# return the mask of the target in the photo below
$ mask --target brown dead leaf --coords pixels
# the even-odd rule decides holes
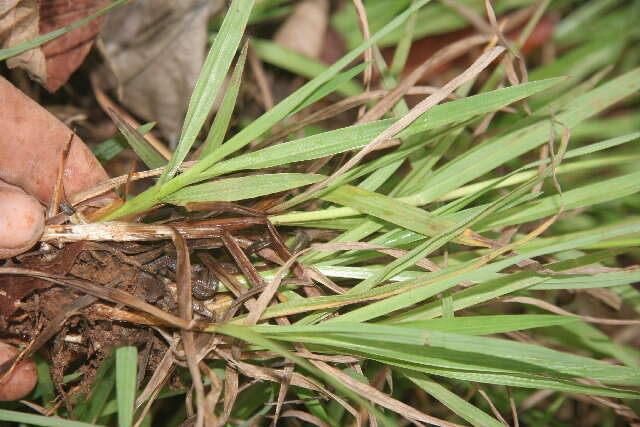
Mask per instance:
[[[3,48],[9,48],[28,40],[35,38],[39,35],[39,10],[37,0],[0,0],[0,40]],[[46,82],[46,66],[44,54],[40,49],[33,49],[6,60],[8,68],[23,68],[36,80],[42,82]]]
[[[0,0],[0,38],[3,47],[11,47],[36,37],[70,25],[96,12],[108,4],[109,0]],[[80,66],[90,49],[96,36],[100,29],[103,18],[97,18],[84,25],[49,42],[38,48],[33,49],[7,60],[8,68],[21,68],[27,71],[31,77],[53,93],[66,83],[72,73]]]
[[[329,21],[329,4],[328,0],[305,0],[294,5],[293,11],[279,29],[274,38],[275,43],[311,58],[317,59],[321,56],[326,31]]]
[[[179,1],[163,0],[136,0],[116,9],[107,17],[100,38],[99,47],[106,59],[112,75],[102,79],[106,85],[117,89],[119,101],[134,113],[144,119],[157,122],[160,130],[170,142],[175,143],[178,137],[191,92],[196,81],[204,59],[207,40],[207,22],[209,14],[221,8],[224,1],[188,0]]]
[[[92,20],[78,28],[59,37],[43,45],[41,49],[46,59],[46,80],[44,85],[50,92],[54,92],[67,82],[72,73],[81,65],[92,46],[104,20],[104,16]],[[109,4],[110,0],[41,0],[39,8],[40,19],[39,26],[39,34],[46,34],[50,32],[70,25],[97,12]]]

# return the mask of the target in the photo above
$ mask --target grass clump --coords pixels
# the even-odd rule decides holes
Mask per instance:
[[[172,240],[176,254],[177,310],[162,312],[119,295],[93,295],[126,305],[125,311],[144,315],[170,344],[156,371],[136,381],[136,347],[120,348],[97,377],[89,399],[73,412],[79,423],[176,425],[186,419],[201,425],[238,425],[296,418],[319,425],[424,423],[438,425],[588,425],[566,415],[577,404],[602,426],[637,422],[640,379],[637,329],[640,306],[638,256],[640,175],[634,167],[638,159],[637,94],[640,84],[637,56],[629,52],[638,35],[637,30],[610,32],[604,23],[638,13],[634,2],[495,2],[498,13],[531,4],[523,29],[530,32],[546,13],[559,17],[547,47],[557,49],[558,57],[525,64],[518,42],[507,42],[496,23],[463,2],[367,2],[373,37],[363,41],[358,30],[355,8],[336,13],[334,20],[353,49],[333,65],[308,67],[310,81],[240,129],[230,124],[241,88],[247,45],[241,47],[247,24],[272,17],[263,1],[239,0],[232,2],[221,24],[193,93],[178,146],[167,164],[133,127],[122,131],[158,180],[144,192],[119,203],[90,227],[116,227],[113,222],[139,217],[147,224],[119,225],[132,235],[144,232]],[[354,64],[368,48],[406,44],[430,31],[447,32],[461,27],[470,16],[479,16],[490,34],[479,32],[483,53],[436,89],[419,86],[416,75],[399,76],[408,55],[398,53],[389,73],[380,54],[371,62]],[[234,300],[210,319],[194,315],[189,289],[191,261],[215,272]],[[254,53],[273,65],[299,67],[295,54],[260,40]],[[318,121],[363,105],[367,108],[350,126],[333,129],[312,128]],[[369,65],[378,69],[380,90],[367,91],[352,79]],[[266,229],[271,252],[263,252],[244,230]],[[232,76],[212,126],[205,124],[228,73]],[[185,398],[188,404],[163,420],[162,400]],[[86,238],[82,226],[68,226],[65,238]],[[196,246],[197,239],[212,239],[222,243],[204,249]],[[424,91],[415,106],[406,104],[406,94]],[[318,112],[317,102],[347,97]],[[237,271],[226,270],[216,257],[236,263]],[[418,28],[427,15],[436,28]],[[52,229],[48,239],[61,238],[61,229]],[[447,57],[452,48],[446,45],[436,56]],[[2,411],[0,420],[18,416],[14,412]],[[271,2],[280,14],[283,2]],[[173,205],[170,215],[158,208]]]

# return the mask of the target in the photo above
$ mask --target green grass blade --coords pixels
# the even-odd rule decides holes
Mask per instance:
[[[0,421],[4,421],[16,423],[21,423],[27,425],[54,427],[96,427],[96,425],[82,422],[74,421],[56,417],[50,417],[9,410],[0,409]]]
[[[124,3],[129,0],[117,0],[95,13],[66,27],[58,29],[47,34],[41,35],[31,40],[26,41],[10,48],[0,49],[0,61],[2,61],[42,45],[75,29],[89,22],[94,19],[107,13],[114,8]]]
[[[296,75],[312,79],[323,74],[329,68],[325,64],[267,40],[253,39],[252,46],[260,59],[265,62],[284,69]],[[356,81],[352,80],[348,80],[339,87],[336,92],[345,97],[357,95],[363,92],[362,86]]]
[[[234,201],[263,196],[319,182],[323,177],[319,175],[287,173],[275,174],[252,175],[243,177],[222,179],[207,183],[186,187],[163,200],[177,205],[185,205],[191,202],[226,201]]]
[[[90,397],[75,408],[74,414],[78,420],[94,423],[103,415],[103,411],[109,399],[112,395],[113,390],[115,386],[115,373],[114,369],[115,361],[115,355],[111,354],[110,356],[103,360],[96,372],[95,380],[92,386]]]
[[[394,119],[386,119],[362,125],[348,127],[280,144],[242,155],[215,165],[199,176],[200,180],[243,169],[258,169],[318,158],[363,147],[385,129],[393,123]],[[453,101],[435,106],[418,119],[404,131],[398,136],[404,138],[426,131],[469,119],[477,115],[493,111],[546,89],[563,80],[561,77],[528,83]],[[228,141],[221,149],[229,143]]]
[[[208,156],[204,157],[192,168],[167,182],[163,181],[158,185],[128,201],[120,208],[100,219],[105,222],[132,213],[148,209],[159,202],[160,197],[166,196],[186,186],[207,178],[202,173],[223,158],[239,150],[257,138],[291,113],[299,105],[319,88],[329,81],[354,60],[367,48],[394,29],[401,25],[411,14],[431,0],[417,0],[411,7],[390,22],[381,30],[360,46],[347,54],[319,76],[312,80],[254,121]]]
[[[493,427],[504,427],[504,424],[450,391],[442,385],[423,374],[407,369],[395,368],[401,373],[419,387],[453,411],[457,415],[474,425]]]
[[[109,114],[115,124],[126,139],[130,146],[145,164],[148,168],[152,169],[162,167],[168,162],[138,131],[121,118],[114,112],[110,110]]]
[[[227,88],[220,106],[216,114],[208,135],[204,143],[200,157],[204,157],[220,146],[228,129],[232,114],[234,110],[242,79],[243,72],[247,54],[248,43],[243,48],[236,64],[229,84]]]
[[[558,351],[536,345],[523,343],[504,339],[437,331],[427,331],[419,329],[368,323],[350,323],[333,322],[316,325],[292,326],[259,326],[253,328],[269,337],[281,340],[339,347],[348,352],[352,349],[362,353],[415,363],[446,368],[485,372],[519,373],[540,375],[545,373],[553,376],[571,378],[575,377],[596,379],[608,384],[629,385],[640,385],[640,372],[628,367],[608,364],[586,357]]]
[[[475,261],[460,264],[443,271],[422,276],[416,279],[394,284],[379,286],[372,290],[351,294],[326,297],[317,297],[307,298],[302,301],[280,303],[270,307],[263,313],[262,319],[315,310],[323,310],[364,301],[381,300],[352,311],[342,316],[352,316],[351,321],[360,321],[383,316],[394,311],[415,305],[464,281],[481,281],[495,279],[495,273],[526,259],[594,244],[609,239],[640,232],[640,222],[623,223],[613,227],[604,228],[592,233],[580,233],[527,252],[510,258],[468,271],[463,271],[471,266]],[[414,319],[401,319],[405,321]]]
[[[388,221],[405,228],[429,236],[435,236],[455,224],[446,221],[436,215],[381,194],[369,191],[356,187],[344,185],[322,196],[323,199],[340,205],[347,206],[364,213]],[[461,235],[453,240],[457,242],[470,245],[479,245],[479,243],[471,237]]]
[[[548,140],[550,123],[544,121],[502,136],[496,137],[466,152],[436,171],[424,183],[424,190],[413,195],[410,204],[421,205],[426,204],[457,188],[473,179],[477,178],[494,169],[498,166],[542,144]],[[634,93],[640,88],[640,69],[635,69],[577,98],[567,106],[568,110],[556,117],[556,121],[571,129],[584,120],[600,112],[609,106]],[[557,135],[562,134],[563,128],[557,125]]]
[[[557,213],[561,205],[561,197],[566,209],[573,209],[586,206],[591,206],[601,203],[622,198],[640,191],[640,172],[636,172],[605,180],[564,192],[560,195],[551,196],[530,202],[523,206],[516,207],[497,213],[478,226],[478,230],[486,230],[501,226],[527,222]]]
[[[535,328],[569,324],[579,322],[581,318],[567,316],[549,315],[523,314],[521,315],[496,315],[480,316],[458,317],[451,319],[436,318],[436,319],[414,321],[397,323],[398,326],[435,331],[450,332],[462,334],[481,335],[494,334]]]
[[[377,358],[380,362],[425,373],[463,381],[469,381],[515,387],[528,388],[540,390],[552,390],[570,393],[577,393],[609,397],[635,399],[640,399],[640,393],[631,390],[627,390],[583,384],[575,381],[529,374],[497,373],[493,373],[466,371],[451,369],[430,367],[408,363],[393,359],[383,358]]]
[[[189,104],[179,141],[173,156],[159,181],[160,185],[173,177],[186,157],[212,108],[214,102],[227,74],[243,35],[255,0],[237,0],[231,3],[223,22],[221,29],[211,47],[194,88]]]
[[[117,136],[103,141],[91,148],[93,154],[101,163],[105,163],[113,158],[127,148],[127,139],[120,135]],[[155,125],[155,121],[141,125],[137,130],[138,133],[143,136],[151,130]]]
[[[117,349],[115,353],[116,365],[116,388],[118,412],[118,425],[121,427],[128,427],[132,425],[134,413],[134,405],[136,394],[136,385],[138,356],[136,347],[122,347]]]
[[[196,174],[211,166],[219,160],[240,149],[261,135],[292,112],[299,105],[319,88],[336,76],[340,71],[358,57],[366,49],[394,29],[400,26],[411,14],[431,0],[418,0],[417,2],[390,22],[382,29],[368,40],[347,54],[322,73],[257,119],[232,138],[225,144],[209,156],[207,156],[199,167],[195,168],[193,173]]]
[[[216,332],[220,332],[245,341],[249,343],[260,345],[294,362],[306,370],[321,378],[366,408],[380,420],[384,422],[388,419],[366,400],[351,390],[339,381],[330,376],[314,366],[305,359],[294,354],[289,351],[279,343],[269,339],[262,335],[253,331],[252,328],[233,325],[223,325],[216,328]]]

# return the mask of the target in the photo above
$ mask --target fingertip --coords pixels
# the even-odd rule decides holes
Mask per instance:
[[[32,391],[37,382],[37,371],[35,363],[31,359],[27,358],[18,363],[11,374],[2,378],[3,380],[0,384],[0,401],[10,401],[22,399]],[[0,364],[12,358],[17,356],[20,352],[17,348],[13,346],[0,341]]]
[[[17,189],[6,187],[0,187],[0,258],[7,258],[24,252],[30,248],[37,242],[43,231],[45,222],[44,213],[44,209],[36,199]]]

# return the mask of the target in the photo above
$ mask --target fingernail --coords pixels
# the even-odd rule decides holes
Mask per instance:
[[[0,258],[7,258],[16,255],[25,251],[32,247],[37,241],[42,233],[44,228],[44,208],[38,203],[36,199],[18,190],[0,188]]]

